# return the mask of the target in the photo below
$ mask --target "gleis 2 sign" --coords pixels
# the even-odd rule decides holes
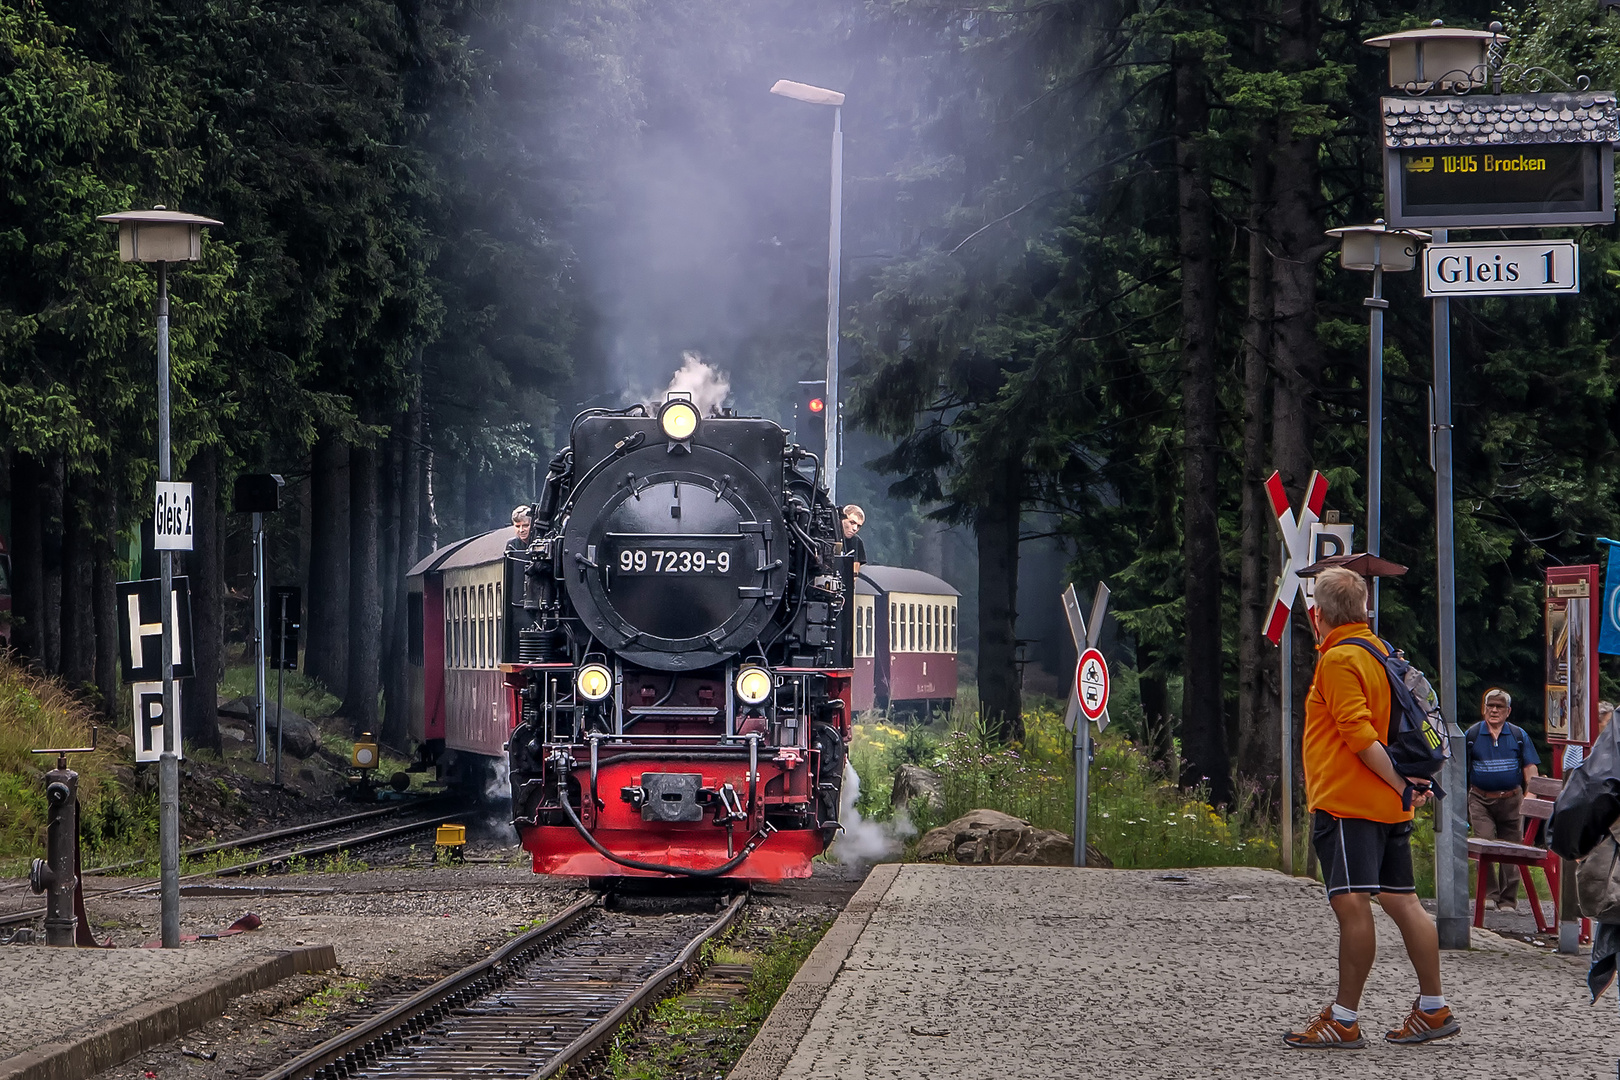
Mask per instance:
[[[1560,294],[1579,294],[1578,246],[1571,240],[1547,240],[1543,241],[1506,241],[1478,243],[1432,244],[1423,250],[1425,297]]]

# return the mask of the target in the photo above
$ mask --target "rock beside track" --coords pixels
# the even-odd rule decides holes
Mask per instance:
[[[910,807],[915,801],[922,801],[936,810],[943,810],[945,803],[943,780],[937,773],[921,766],[907,764],[900,766],[895,776],[890,803],[897,810]]]
[[[275,702],[268,702],[266,706],[266,722],[269,738],[273,747],[279,717],[285,717],[285,730],[282,736],[282,746],[285,751],[300,759],[305,759],[314,754],[319,747],[320,732],[314,723],[289,709],[278,713]],[[251,725],[253,714],[253,699],[244,696],[232,700],[218,707],[218,715]]]
[[[1061,832],[1033,827],[1030,822],[993,810],[977,808],[947,824],[929,831],[918,844],[917,857],[924,860],[953,857],[957,863],[1007,865],[1071,865],[1073,853],[1073,836]],[[1111,868],[1113,864],[1093,845],[1087,844],[1087,864],[1094,867]]]

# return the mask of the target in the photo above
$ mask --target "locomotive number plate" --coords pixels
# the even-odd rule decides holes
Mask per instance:
[[[675,537],[617,538],[609,565],[617,575],[724,576],[742,568],[738,545],[731,537]]]

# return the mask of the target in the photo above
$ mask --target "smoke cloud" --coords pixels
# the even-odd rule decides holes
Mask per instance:
[[[916,829],[902,810],[891,823],[866,821],[856,808],[860,792],[860,779],[853,766],[846,761],[841,794],[839,820],[844,829],[832,846],[833,855],[844,865],[857,865],[875,862],[899,854],[908,838],[916,835]]]
[[[705,362],[697,352],[689,350],[683,352],[683,364],[675,373],[659,400],[665,400],[671,392],[683,392],[689,394],[701,415],[710,415],[719,409],[730,394],[731,386],[729,377],[723,372]]]

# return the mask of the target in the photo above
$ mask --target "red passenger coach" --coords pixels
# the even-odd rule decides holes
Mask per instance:
[[[857,711],[888,708],[926,714],[949,709],[957,693],[958,609],[960,592],[942,579],[922,571],[906,568],[865,564],[856,583],[854,704]]]
[[[466,754],[492,762],[503,757],[515,716],[502,669],[516,654],[508,601],[520,572],[505,551],[512,532],[504,528],[438,548],[411,569],[407,581],[411,680],[409,729],[425,762],[439,764],[442,773],[459,771],[451,766],[473,764],[458,759]]]

